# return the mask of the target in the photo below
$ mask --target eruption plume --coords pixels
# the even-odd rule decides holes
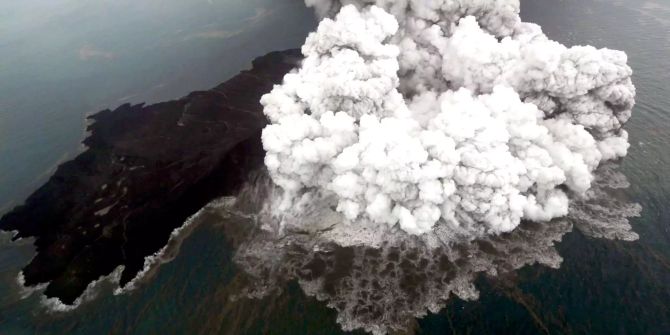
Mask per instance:
[[[603,162],[625,156],[628,148],[627,133],[621,128],[631,115],[635,94],[626,53],[587,46],[566,47],[546,37],[539,26],[521,21],[519,0],[354,0],[330,1],[306,0],[324,18],[302,47],[305,61],[260,101],[271,124],[262,131],[266,165],[274,183],[283,190],[277,212],[281,216],[316,198],[333,205],[343,217],[344,225],[353,231],[384,231],[400,229],[410,235],[425,235],[438,231],[467,240],[511,231],[524,220],[543,222],[568,215],[571,200],[584,198],[591,187],[595,171]],[[291,225],[308,225],[309,220]]]
[[[262,132],[268,179],[263,171],[223,212],[227,224],[251,231],[238,248],[234,258],[251,283],[239,296],[257,298],[281,291],[283,284],[297,280],[303,291],[335,309],[344,330],[363,329],[376,335],[409,330],[413,319],[441,309],[453,295],[468,300],[479,297],[474,282],[483,272],[494,277],[536,263],[558,268],[562,260],[554,245],[574,226],[587,236],[633,241],[637,238],[628,220],[640,214],[640,206],[616,196],[617,190],[629,186],[612,161],[625,156],[629,146],[624,124],[630,118],[636,94],[625,52],[584,46],[566,47],[546,37],[539,26],[520,20],[520,0],[305,0],[324,19],[303,45],[304,62],[261,100],[270,123]]]

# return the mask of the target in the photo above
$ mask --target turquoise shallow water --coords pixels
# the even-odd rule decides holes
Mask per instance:
[[[621,196],[641,204],[644,208],[641,217],[632,221],[640,239],[635,242],[614,241],[588,237],[578,231],[566,234],[557,248],[564,261],[558,270],[536,264],[494,280],[482,276],[475,282],[481,293],[479,300],[467,302],[454,298],[438,313],[431,314],[413,324],[414,332],[420,334],[544,334],[670,334],[670,194],[670,159],[668,148],[670,141],[670,1],[664,0],[638,2],[614,0],[522,0],[524,20],[540,23],[549,36],[566,44],[588,44],[626,50],[635,73],[635,83],[638,89],[638,105],[628,126],[632,147],[621,168],[632,184]],[[15,279],[19,267],[33,256],[28,244],[16,246],[0,243],[0,334],[154,334],[211,333],[337,334],[342,332],[336,321],[337,313],[312,297],[307,297],[295,281],[288,284],[282,292],[259,299],[230,300],[246,285],[241,269],[232,261],[236,240],[224,218],[214,212],[199,217],[191,232],[184,234],[183,244],[173,243],[167,254],[175,257],[154,271],[132,293],[113,295],[111,285],[104,283],[96,290],[98,296],[70,313],[54,313],[42,307],[37,294],[23,300]],[[71,114],[68,128],[49,128],[55,135],[63,129],[72,129],[71,143],[76,143],[81,131]],[[309,20],[309,12],[285,11],[281,21]],[[227,67],[218,79],[209,74],[201,82],[205,87],[238,70]],[[277,43],[277,49],[300,44],[297,35]],[[138,80],[137,91],[131,86],[118,97],[151,87]],[[213,46],[224,43],[210,41],[209,47],[223,55],[232,51]],[[60,151],[54,146],[48,150],[55,159],[70,149]],[[25,136],[50,137],[24,127]],[[28,179],[35,178],[41,170],[34,167],[34,173],[24,172]],[[115,97],[99,103],[114,105]],[[64,114],[54,113],[53,119],[65,118]],[[241,65],[251,58],[239,56]],[[82,101],[72,92],[71,101]],[[194,13],[193,23],[202,21]],[[3,167],[6,174],[16,170]],[[141,97],[151,99],[146,91]]]

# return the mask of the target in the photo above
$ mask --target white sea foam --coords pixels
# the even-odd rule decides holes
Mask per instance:
[[[78,308],[83,304],[92,301],[100,294],[104,283],[109,283],[113,285],[118,285],[119,281],[124,268],[123,266],[118,266],[110,275],[101,277],[97,280],[90,282],[84,292],[71,304],[64,304],[59,298],[53,297],[49,298],[44,295],[40,296],[40,303],[48,309],[48,311],[56,313],[73,311]]]
[[[145,257],[143,268],[140,272],[123,287],[117,287],[114,291],[114,295],[124,294],[134,290],[139,286],[141,282],[149,280],[158,270],[161,265],[171,262],[177,255],[183,241],[197,225],[199,216],[204,212],[208,210],[220,207],[225,206],[232,201],[230,197],[224,197],[213,201],[188,218],[183,225],[174,229],[171,234],[168,241],[165,246],[153,254]]]

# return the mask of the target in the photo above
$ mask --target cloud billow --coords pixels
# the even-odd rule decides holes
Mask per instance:
[[[267,153],[265,162],[273,182],[283,190],[277,212],[285,212],[314,195],[329,199],[349,227],[377,230],[399,229],[411,235],[426,235],[438,230],[472,238],[511,232],[524,220],[543,222],[568,215],[571,199],[586,197],[594,179],[594,171],[604,162],[626,156],[629,138],[622,126],[630,118],[635,92],[625,52],[586,46],[566,47],[546,37],[539,26],[520,21],[518,1],[432,0],[322,1],[306,0],[324,19],[303,45],[304,62],[261,100],[270,123],[263,131],[263,143]]]

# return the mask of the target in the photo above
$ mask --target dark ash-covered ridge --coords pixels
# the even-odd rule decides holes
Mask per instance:
[[[36,237],[37,256],[23,269],[25,284],[29,286],[49,282],[45,292],[48,297],[57,297],[65,304],[72,304],[91,282],[110,273],[121,264],[125,267],[121,277],[122,287],[142,269],[145,257],[154,253],[164,246],[173,230],[212,199],[235,191],[247,175],[246,171],[262,164],[263,154],[259,131],[267,124],[259,100],[293,68],[301,57],[298,49],[268,54],[255,60],[252,69],[241,73],[211,90],[192,93],[181,99],[147,106],[126,104],[113,111],[106,110],[90,117],[95,122],[87,128],[91,134],[84,142],[88,148],[76,158],[61,165],[49,181],[30,196],[24,205],[17,207],[0,219],[0,230],[19,231],[15,238]]]

